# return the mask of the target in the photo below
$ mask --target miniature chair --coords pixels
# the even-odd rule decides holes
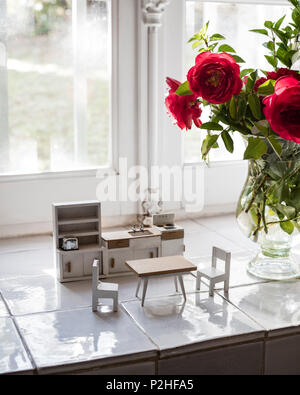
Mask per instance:
[[[92,309],[94,312],[97,311],[98,301],[99,298],[109,299],[113,299],[113,311],[116,312],[118,311],[118,284],[110,283],[106,283],[99,281],[99,260],[95,259],[93,263],[92,282]]]
[[[213,247],[212,252],[212,267],[206,267],[203,269],[197,271],[196,290],[200,290],[200,286],[201,276],[206,278],[210,281],[209,292],[209,296],[213,296],[215,284],[220,282],[224,282],[224,292],[228,294],[229,288],[230,267],[231,257],[231,253],[216,247]],[[223,260],[225,263],[225,272],[217,269],[217,259]]]

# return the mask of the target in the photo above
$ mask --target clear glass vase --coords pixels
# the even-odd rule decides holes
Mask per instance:
[[[258,254],[248,265],[248,271],[257,277],[270,280],[288,280],[300,276],[300,265],[294,261],[291,255],[292,244],[300,229],[300,159],[297,154],[291,155],[289,151],[282,156],[291,160],[281,160],[272,156],[267,156],[263,159],[249,161],[248,176],[239,200],[236,216],[239,226],[244,234],[253,241],[260,245],[260,250]],[[297,145],[295,153],[300,149]]]

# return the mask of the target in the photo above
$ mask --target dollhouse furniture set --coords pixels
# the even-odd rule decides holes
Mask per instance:
[[[178,291],[177,279],[179,281],[184,299],[186,301],[186,295],[182,275],[197,270],[197,267],[182,256],[184,251],[184,229],[174,224],[174,214],[158,214],[153,217],[153,227],[145,229],[141,226],[139,230],[135,225],[131,230],[101,233],[101,205],[99,201],[88,201],[71,203],[53,204],[54,246],[58,278],[60,282],[78,281],[93,278],[93,311],[97,310],[98,298],[113,298],[115,312],[118,308],[118,285],[100,282],[99,279],[134,274],[138,276],[136,296],[138,296],[141,284],[143,280],[142,306],[144,305],[149,279],[161,276],[173,276],[176,290]],[[196,290],[200,290],[201,277],[207,278],[210,283],[210,296],[212,296],[215,284],[224,281],[224,290],[228,293],[231,254],[213,246],[212,266],[201,270],[197,271]],[[221,271],[216,267],[217,259],[223,260],[225,264],[225,271]]]

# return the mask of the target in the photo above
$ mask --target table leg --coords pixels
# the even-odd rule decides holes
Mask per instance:
[[[143,288],[142,303],[142,307],[144,306],[144,302],[147,290],[148,282],[148,278],[144,278],[143,281]]]
[[[181,288],[184,299],[186,302],[186,296],[184,284],[183,280],[182,275],[178,275],[178,277]]]
[[[175,289],[178,294],[178,285],[177,276],[175,275],[174,277]]]
[[[136,292],[136,297],[138,297],[138,295],[140,288],[141,283],[141,279],[139,276],[138,281]]]

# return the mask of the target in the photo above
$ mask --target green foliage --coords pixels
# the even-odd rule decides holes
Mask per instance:
[[[292,61],[293,57],[297,51],[295,48],[295,43],[299,42],[300,16],[300,4],[298,0],[290,0],[290,2],[294,8],[292,11],[292,22],[283,27],[283,23],[285,19],[285,16],[283,16],[275,22],[267,21],[263,24],[266,29],[253,29],[249,31],[267,36],[270,39],[262,45],[269,50],[270,54],[264,56],[271,66],[277,70],[279,66],[279,63],[289,68],[292,66]]]
[[[180,85],[175,93],[179,96],[182,96],[191,95],[192,93],[189,86],[189,82],[187,81],[184,82],[184,83]]]
[[[244,154],[244,159],[260,159],[263,155],[267,153],[268,149],[266,142],[263,139],[251,137],[248,140],[248,145]]]

